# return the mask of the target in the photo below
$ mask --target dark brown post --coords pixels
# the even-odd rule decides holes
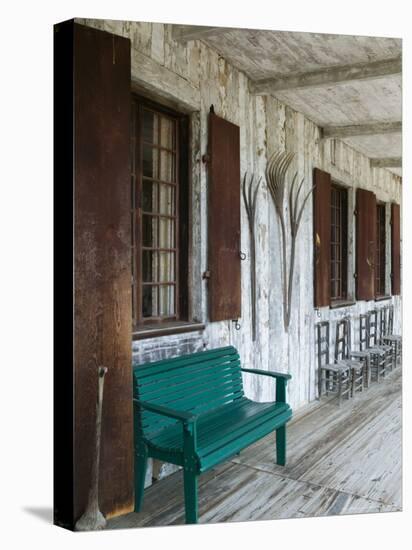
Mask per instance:
[[[55,200],[55,219],[71,209],[73,249],[65,247],[64,254],[72,263],[72,288],[60,286],[59,278],[68,267],[56,265],[56,283],[61,292],[70,293],[74,299],[72,310],[59,311],[59,316],[71,318],[74,325],[72,350],[70,346],[71,331],[67,331],[65,345],[60,338],[56,358],[55,373],[65,370],[65,383],[57,386],[56,402],[65,390],[73,396],[73,412],[72,431],[59,439],[64,448],[56,454],[56,475],[63,475],[59,458],[70,449],[69,438],[73,448],[65,464],[72,462],[73,481],[71,510],[56,511],[55,522],[70,528],[85,510],[91,481],[93,452],[95,441],[97,366],[104,364],[111,372],[106,385],[102,423],[99,501],[102,512],[108,517],[133,510],[133,474],[131,350],[130,187],[130,40],[76,24],[72,21],[56,26],[55,68],[57,112],[64,118],[70,118],[74,129],[73,141],[68,140],[69,122],[62,127],[56,119],[56,148],[64,162],[55,168],[55,190],[57,194],[62,190],[66,200]],[[67,83],[72,79],[71,95],[60,81]],[[56,241],[63,226],[59,221],[56,225]],[[59,418],[56,414],[55,429],[59,431]],[[55,493],[60,504],[65,501]]]

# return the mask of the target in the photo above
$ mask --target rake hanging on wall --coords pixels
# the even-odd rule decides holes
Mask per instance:
[[[295,172],[290,186],[288,199],[289,203],[290,254],[289,263],[287,257],[287,229],[284,211],[284,199],[287,185],[286,180],[286,174],[294,158],[295,154],[281,151],[277,151],[268,159],[266,170],[266,181],[276,209],[280,222],[281,231],[282,261],[282,269],[283,311],[284,327],[287,332],[290,323],[294,268],[296,244],[297,236],[305,205],[314,188],[309,191],[299,206],[299,197],[304,181],[303,177],[295,193],[295,188],[299,173]]]
[[[255,224],[256,204],[258,191],[262,178],[259,179],[256,185],[255,182],[255,177],[252,173],[248,184],[247,181],[247,172],[246,172],[243,179],[242,189],[243,197],[248,219],[250,243],[250,269],[251,295],[252,329],[252,341],[256,341],[256,252],[255,233],[254,228]]]

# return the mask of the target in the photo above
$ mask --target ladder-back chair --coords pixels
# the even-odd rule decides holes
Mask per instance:
[[[369,311],[366,315],[367,331],[367,348],[371,353],[371,370],[376,376],[377,381],[380,381],[381,377],[385,376],[389,368],[389,365],[392,359],[391,355],[392,351],[390,346],[379,344],[378,323],[378,311],[375,309]]]
[[[393,305],[389,305],[391,306],[387,306],[387,311],[388,315],[387,320],[386,329],[381,335],[381,340],[386,344],[391,346],[392,350],[393,366],[396,367],[401,360],[402,340],[402,336],[393,334],[394,314],[394,309]]]
[[[351,393],[351,371],[349,366],[342,362],[330,363],[330,326],[328,321],[324,321],[316,324],[316,339],[317,351],[318,373],[318,387],[319,399],[324,392],[327,396],[330,393],[337,395],[339,406],[341,405],[342,399],[345,395],[349,400]]]
[[[366,352],[352,352],[351,347],[351,326],[349,318],[344,318],[336,323],[335,354],[335,362],[343,362],[349,366],[351,370],[351,396],[354,396],[355,391],[362,391],[367,384],[369,371],[369,354]]]

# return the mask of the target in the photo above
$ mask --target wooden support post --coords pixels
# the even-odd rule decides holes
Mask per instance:
[[[77,24],[72,20],[55,26],[55,242],[65,260],[55,264],[55,294],[60,321],[64,319],[55,335],[55,465],[55,523],[73,530],[76,521],[86,509],[93,470],[96,413],[94,396],[97,383],[97,365],[106,365],[110,373],[106,383],[102,423],[99,498],[100,509],[107,518],[133,510],[133,439],[131,355],[130,166],[130,108],[131,86],[130,41],[125,38]]]

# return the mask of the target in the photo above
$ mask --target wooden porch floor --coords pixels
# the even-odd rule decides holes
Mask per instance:
[[[335,399],[311,405],[288,425],[288,463],[285,468],[275,465],[275,436],[271,434],[247,449],[233,459],[199,477],[199,523],[258,520],[397,511],[401,509],[401,368],[397,367],[381,384],[373,383],[370,388],[350,401],[345,400],[339,409]],[[129,514],[109,520],[108,529],[184,524],[183,478],[180,470],[146,489],[142,512]]]

